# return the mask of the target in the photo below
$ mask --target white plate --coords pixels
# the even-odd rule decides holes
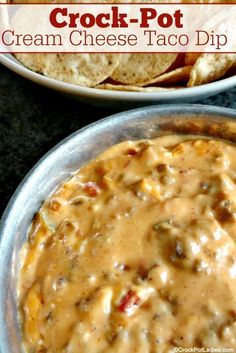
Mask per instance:
[[[218,81],[195,87],[159,92],[135,92],[104,90],[84,87],[60,81],[43,76],[28,69],[16,60],[12,55],[6,54],[0,54],[0,63],[16,73],[34,82],[48,88],[52,89],[81,101],[92,104],[109,107],[116,107],[121,108],[125,107],[140,106],[149,104],[168,103],[176,103],[193,102],[216,94],[236,86],[236,76],[229,77]]]

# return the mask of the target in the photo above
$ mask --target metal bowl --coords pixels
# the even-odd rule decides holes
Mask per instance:
[[[62,94],[73,98],[83,102],[100,106],[124,108],[139,106],[143,106],[148,104],[171,103],[177,103],[180,101],[184,103],[194,102],[214,95],[236,86],[236,75],[206,84],[194,87],[164,91],[152,92],[137,92],[119,91],[105,90],[80,86],[64,82],[47,77],[32,71],[25,67],[10,54],[0,54],[0,62],[14,72],[44,87],[52,89]]]
[[[197,105],[173,105],[169,106],[157,106],[144,108],[121,113],[97,122],[74,133],[57,145],[43,157],[24,179],[14,194],[3,215],[0,228],[0,353],[19,353],[23,351],[21,341],[20,327],[17,312],[17,303],[16,296],[17,278],[19,267],[19,251],[27,236],[27,231],[33,216],[42,203],[59,183],[69,177],[71,173],[95,156],[112,145],[124,140],[131,139],[153,138],[159,135],[174,133],[191,134],[197,134],[222,138],[236,143],[236,111],[223,108]]]

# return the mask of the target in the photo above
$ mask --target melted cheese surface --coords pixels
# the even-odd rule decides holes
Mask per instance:
[[[168,353],[175,347],[236,348],[236,147],[223,141],[191,136],[164,136],[154,140],[136,141],[127,141],[113,147],[83,167],[64,183],[47,199],[32,222],[27,243],[22,250],[22,260],[19,284],[19,303],[23,329],[24,344],[28,353]]]

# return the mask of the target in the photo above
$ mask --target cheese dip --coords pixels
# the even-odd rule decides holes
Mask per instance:
[[[22,249],[20,276],[18,289],[19,305],[24,344],[28,353],[163,353],[172,351],[174,347],[227,348],[236,349],[236,146],[225,141],[201,137],[172,135],[160,137],[154,140],[128,141],[114,146],[84,166],[54,192],[45,202],[32,221],[27,242]]]

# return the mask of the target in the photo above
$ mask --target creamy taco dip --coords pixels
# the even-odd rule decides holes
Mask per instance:
[[[22,258],[18,291],[24,343],[28,353],[162,353],[171,352],[174,347],[227,348],[236,349],[236,147],[224,141],[191,136],[175,136],[160,137],[154,140],[127,141],[113,147],[83,167],[60,186],[44,203],[32,222],[27,243],[22,250]]]

